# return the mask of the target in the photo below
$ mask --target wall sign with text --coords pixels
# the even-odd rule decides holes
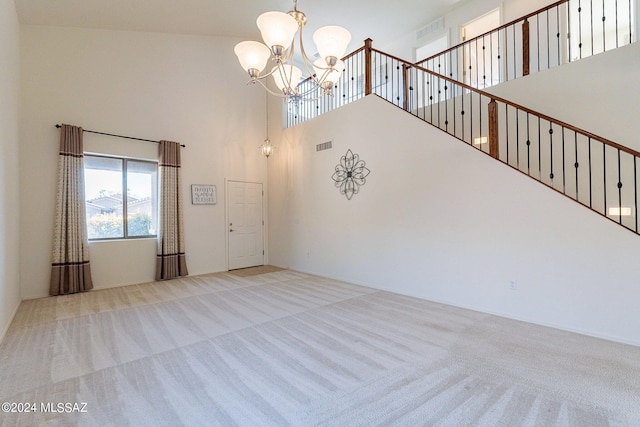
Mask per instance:
[[[191,184],[192,200],[192,205],[211,205],[216,204],[217,200],[216,189],[216,185],[209,185]]]

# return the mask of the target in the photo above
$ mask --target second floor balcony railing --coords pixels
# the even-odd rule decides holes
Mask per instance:
[[[420,66],[476,88],[484,88],[573,61],[629,44],[634,41],[635,13],[634,0],[562,0],[465,41],[442,52],[416,62]]]
[[[469,86],[481,89],[632,43],[635,38],[635,0],[561,0],[478,36],[465,41],[440,53],[419,61],[415,65]],[[398,101],[409,96],[409,86],[418,84],[405,79],[407,73],[398,75],[391,69],[401,65],[375,59],[375,55],[369,57],[365,54],[372,46],[369,38],[365,45],[344,58],[346,67],[342,78],[334,88],[332,96],[286,104],[287,112],[285,127],[291,126],[339,107],[373,92],[388,99],[394,98]],[[312,89],[312,81],[306,80],[301,83],[299,89],[302,94]],[[413,101],[424,104],[419,91]]]

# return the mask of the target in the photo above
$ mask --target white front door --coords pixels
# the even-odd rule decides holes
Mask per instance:
[[[263,231],[263,193],[262,184],[236,181],[227,181],[228,205],[228,227],[227,225],[229,255],[228,270],[264,265]]]

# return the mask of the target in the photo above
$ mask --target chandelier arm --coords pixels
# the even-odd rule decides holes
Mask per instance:
[[[315,86],[314,87],[305,92],[301,94],[299,94],[300,100],[304,102],[305,101],[309,102],[310,101],[316,101],[320,99],[325,95],[323,92],[317,90],[322,88]],[[306,98],[304,97],[311,93],[314,91],[318,91],[318,95],[314,98]]]
[[[256,81],[264,79],[272,75],[279,67],[274,67],[271,71],[266,74],[262,75],[263,76],[258,76],[256,77]]]
[[[302,36],[302,27],[300,27],[299,33],[299,37],[301,49],[302,56],[303,58],[303,62],[305,62],[305,61],[310,64],[313,64],[313,61],[308,57],[304,48]],[[320,68],[324,68],[322,67],[317,67]]]
[[[287,90],[293,95],[297,94],[296,88],[293,88],[291,84],[293,76],[294,57],[295,53],[295,40],[293,40],[290,46],[287,61],[291,60],[291,64],[289,64],[291,68],[288,79],[287,80],[283,79],[286,83]],[[299,31],[303,30],[299,23]],[[286,78],[286,72],[284,72],[285,76]],[[283,67],[284,70],[284,64]]]
[[[294,70],[290,70],[289,77],[284,69],[284,65],[280,64],[277,68],[279,72],[282,82],[285,83],[285,87],[283,90],[285,97],[297,96],[298,94],[297,88],[292,87],[293,71]],[[293,67],[292,65],[289,66]]]
[[[311,71],[309,64],[313,65],[313,63],[308,57],[305,51],[303,43],[302,26],[300,26],[299,31],[299,43],[303,61],[302,61],[305,68],[311,79],[312,78],[316,85],[320,86],[321,82],[317,78],[316,73]]]
[[[285,63],[292,59],[294,54],[294,42],[292,42],[292,43],[286,51],[286,55],[284,58],[280,58],[279,62],[284,63]]]
[[[260,80],[251,80],[246,84],[258,82],[266,91],[272,95],[282,98],[288,98],[288,96],[283,93],[281,93],[275,92],[270,89]]]

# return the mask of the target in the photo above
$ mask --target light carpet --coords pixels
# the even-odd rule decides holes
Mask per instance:
[[[0,402],[36,403],[36,413],[0,413],[1,426],[66,425],[95,426],[376,426],[640,426],[640,348],[629,346],[295,272],[286,270],[247,277],[221,273],[23,302],[0,348]],[[57,409],[57,403],[86,404],[84,413],[43,412],[41,403]]]

